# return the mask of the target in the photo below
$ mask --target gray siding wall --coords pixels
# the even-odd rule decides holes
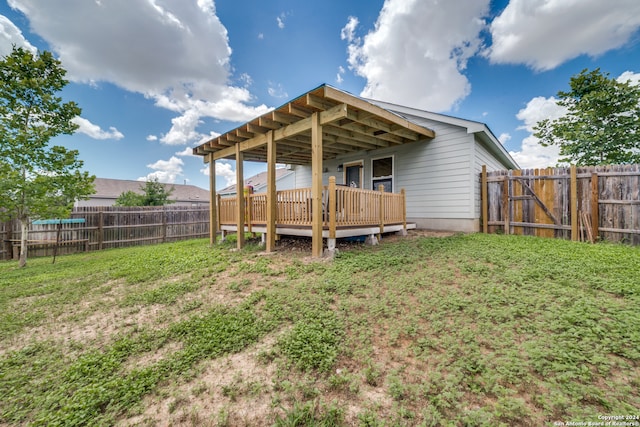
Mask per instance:
[[[469,219],[476,218],[474,205],[475,189],[472,183],[475,157],[474,136],[467,133],[465,128],[454,126],[417,117],[411,117],[412,121],[435,130],[437,137],[432,140],[419,141],[397,147],[365,152],[359,152],[325,162],[323,166],[327,171],[323,173],[323,182],[326,186],[330,175],[336,176],[336,183],[343,184],[343,172],[337,172],[337,165],[363,160],[363,188],[371,189],[371,159],[394,155],[394,192],[399,192],[401,188],[405,189],[407,197],[407,217],[413,219]],[[311,166],[296,166],[295,188],[311,187]]]

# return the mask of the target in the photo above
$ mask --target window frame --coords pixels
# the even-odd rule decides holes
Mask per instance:
[[[391,179],[391,192],[394,193],[395,191],[395,154],[388,154],[390,155],[379,156],[371,159],[371,188],[377,191],[377,185],[375,184],[376,180],[384,180]],[[374,162],[377,160],[386,159],[391,158],[391,175],[382,176],[376,177],[374,175]]]

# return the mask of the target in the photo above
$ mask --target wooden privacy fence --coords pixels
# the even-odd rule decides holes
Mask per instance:
[[[60,246],[57,253],[62,254],[88,250],[93,250],[159,243],[209,236],[209,207],[167,206],[163,207],[78,207],[73,210],[71,218],[84,219],[84,223],[64,224],[60,231]],[[55,246],[57,229],[56,225],[37,225],[31,224],[28,237],[29,238],[29,257],[51,255]],[[0,237],[3,243],[0,248],[0,259],[12,259],[18,252],[21,232],[17,220],[7,223],[0,223]]]
[[[517,234],[591,241],[601,240],[630,243],[636,245],[640,244],[640,165],[606,165],[585,167],[568,167],[486,172],[486,166],[481,174],[482,230],[486,233],[503,232],[507,234]]]

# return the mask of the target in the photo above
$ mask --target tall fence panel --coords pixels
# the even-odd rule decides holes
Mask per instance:
[[[640,244],[640,165],[605,165],[599,166],[495,171],[481,174],[483,226],[485,232],[498,232],[591,241],[600,240]]]
[[[164,207],[78,207],[73,210],[71,218],[84,219],[83,223],[62,225],[59,230],[56,225],[30,225],[28,239],[29,243],[28,252],[30,257],[52,255],[54,246],[58,246],[57,254],[61,254],[130,246],[152,244],[209,236],[209,207],[166,206]],[[0,249],[1,260],[15,258],[18,253],[21,233],[17,220],[9,223],[0,223],[0,237],[4,243]]]

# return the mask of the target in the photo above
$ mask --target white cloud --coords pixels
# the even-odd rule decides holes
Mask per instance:
[[[110,127],[108,132],[102,129],[101,130],[100,126],[94,124],[88,120],[84,118],[78,116],[74,118],[71,121],[79,126],[77,132],[85,134],[94,139],[103,140],[109,139],[113,139],[117,140],[121,139],[125,136],[114,127]]]
[[[281,99],[283,98],[287,98],[288,94],[284,89],[280,83],[275,84],[271,82],[269,82],[268,93],[272,97]]]
[[[278,28],[283,29],[285,28],[285,21],[290,14],[291,16],[291,13],[289,12],[283,12],[278,16],[277,15],[276,20]]]
[[[348,41],[348,63],[355,73],[368,80],[361,96],[378,99],[435,111],[448,111],[470,93],[470,83],[462,73],[469,58],[478,52],[480,45],[479,33],[486,26],[482,18],[488,13],[489,0],[470,1],[466,0],[451,0],[444,2],[436,0],[386,0],[373,30],[361,39],[355,37],[356,18],[351,18],[342,30],[341,37]]]
[[[640,83],[640,73],[635,73],[631,71],[624,71],[616,80],[621,83],[628,82],[632,85],[639,85]]]
[[[338,70],[336,77],[336,82],[339,84],[343,82],[343,75],[345,74],[345,70],[344,67],[340,66],[339,65]]]
[[[160,141],[165,144],[172,145],[183,145],[185,141],[191,141],[199,139],[200,134],[195,129],[201,122],[200,115],[196,109],[188,109],[182,116],[176,117],[171,120],[172,126],[169,132],[160,138]]]
[[[253,80],[251,76],[247,73],[242,73],[239,78],[245,88],[250,86],[253,84]]]
[[[504,145],[507,142],[512,138],[510,134],[508,133],[502,133],[498,136],[498,141],[499,139],[500,143]]]
[[[25,39],[20,29],[9,19],[5,15],[0,15],[0,56],[5,56],[11,53],[14,45],[18,47],[22,47],[34,53],[38,50]]]
[[[8,0],[9,5],[27,15],[33,31],[45,39],[61,60],[71,80],[84,83],[109,82],[129,91],[140,93],[156,101],[157,106],[175,111],[179,115],[164,139],[171,144],[188,144],[200,139],[201,135],[197,130],[200,117],[210,117],[221,120],[240,121],[248,120],[269,110],[265,105],[251,106],[253,98],[247,89],[229,85],[231,49],[229,45],[227,31],[216,15],[213,0],[184,1],[180,0],[113,0],[100,2],[83,0]],[[187,129],[187,124],[195,127]]]
[[[216,161],[216,178],[224,178],[226,183],[225,186],[229,186],[236,183],[236,171],[232,168],[231,164],[223,161]],[[209,176],[209,168],[208,166],[200,170],[204,175]]]
[[[181,157],[195,157],[193,154],[193,149],[190,147],[186,147],[184,150],[176,152],[175,155]]]
[[[493,42],[486,54],[493,63],[521,63],[526,64],[537,70],[547,70],[552,69],[566,61],[583,54],[597,56],[609,50],[618,48],[627,43],[640,26],[640,2],[635,0],[511,0],[502,13],[494,19],[490,26]]]
[[[144,177],[137,178],[138,180],[145,181],[156,179],[160,182],[165,183],[175,183],[178,176],[184,175],[182,167],[185,163],[181,160],[173,155],[169,160],[159,160],[156,162],[146,166],[156,171],[148,174]]]
[[[525,108],[520,110],[516,116],[520,120],[525,123],[519,129],[528,131],[530,135],[524,138],[519,151],[511,151],[510,154],[522,168],[542,168],[557,165],[559,156],[559,146],[554,146],[544,147],[539,144],[539,139],[533,135],[535,125],[540,121],[544,119],[554,120],[564,115],[567,111],[566,107],[559,106],[555,97],[543,98],[545,97],[537,97],[530,100],[527,104]]]
[[[151,141],[151,142],[159,140],[157,139],[159,138],[155,135],[148,135],[146,138],[147,141]]]
[[[350,16],[346,25],[342,28],[341,33],[341,40],[346,40],[349,44],[355,40],[355,31],[359,23],[358,17]]]

